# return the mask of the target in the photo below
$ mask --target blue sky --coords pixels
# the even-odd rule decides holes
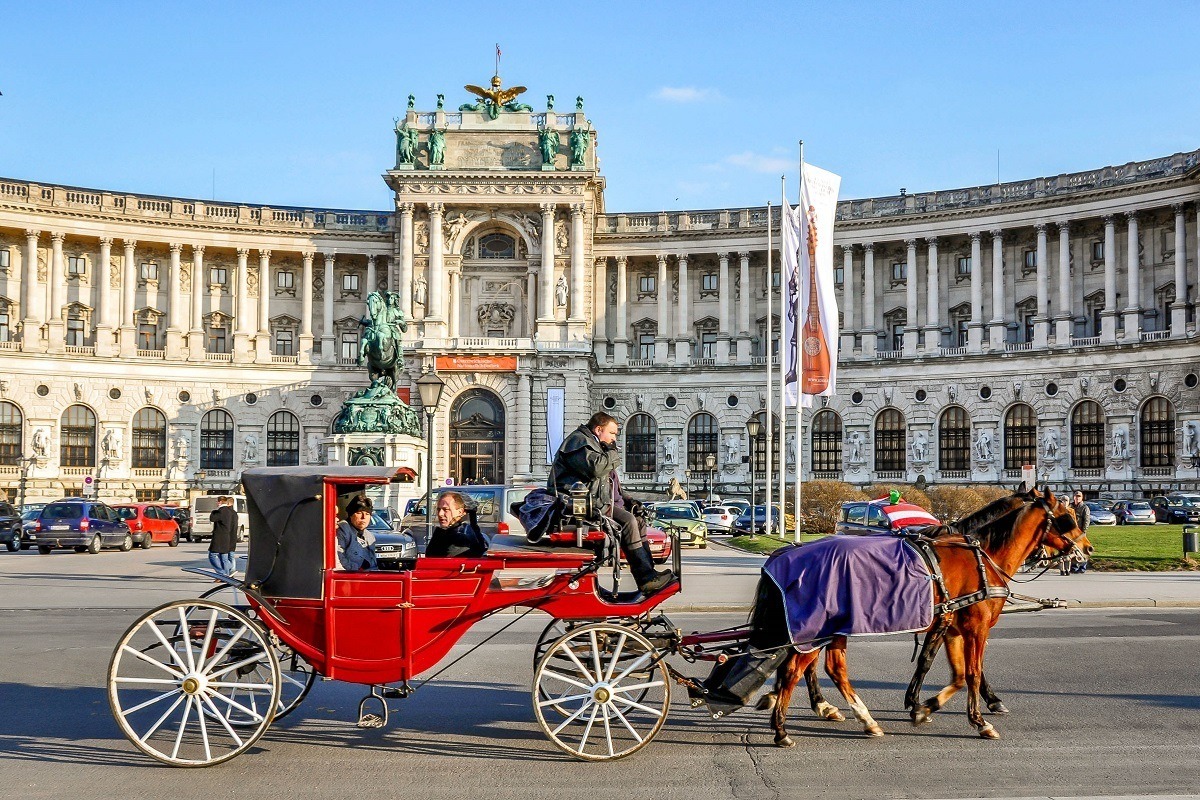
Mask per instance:
[[[401,2],[21,3],[5,0],[0,9],[0,176],[126,191],[206,198],[216,199],[265,204],[384,209],[390,200],[380,175],[394,159],[393,121],[412,92],[419,108],[431,110],[440,91],[451,108],[469,99],[462,84],[485,84],[492,74],[494,43],[501,42],[505,83],[530,87],[524,98],[539,110],[553,93],[561,110],[582,94],[597,132],[610,212],[751,205],[777,199],[781,172],[794,184],[797,139],[804,139],[807,159],[843,175],[842,197],[860,197],[993,183],[997,178],[1012,180],[1144,159],[1200,147],[1199,4],[1191,2],[1020,2],[637,3]]]

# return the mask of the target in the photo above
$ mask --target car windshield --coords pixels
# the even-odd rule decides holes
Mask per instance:
[[[45,518],[78,518],[82,516],[82,506],[77,503],[63,503],[50,503],[44,508],[41,515]]]
[[[28,509],[21,514],[22,520],[29,521],[36,519],[40,516],[41,510],[39,509]]]
[[[132,507],[114,507],[115,511],[120,518],[124,520],[133,519],[137,517],[137,509]]]
[[[655,506],[652,513],[657,517],[663,519],[698,519],[699,516],[694,506]]]
[[[1168,498],[1175,502],[1178,505],[1190,507],[1200,507],[1200,496],[1178,496],[1174,498]]]
[[[393,531],[392,527],[384,517],[378,512],[372,512],[371,520],[368,526],[368,530],[381,530],[389,532]]]

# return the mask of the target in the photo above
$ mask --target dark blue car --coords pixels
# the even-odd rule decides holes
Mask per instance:
[[[753,511],[753,534],[765,534],[780,531],[779,509],[775,506],[771,507],[771,520],[770,531],[766,530],[766,506],[756,505]],[[751,520],[750,509],[745,509],[734,522],[732,528],[734,535],[743,535],[751,533]]]
[[[46,504],[32,525],[26,529],[26,539],[30,547],[36,546],[41,554],[48,554],[57,548],[74,548],[76,552],[98,553],[102,547],[116,547],[124,551],[132,550],[134,542],[129,527],[114,510],[102,502],[83,498],[65,498]]]

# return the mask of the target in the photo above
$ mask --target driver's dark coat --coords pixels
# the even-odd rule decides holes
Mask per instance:
[[[564,440],[555,458],[548,487],[565,496],[573,484],[581,482],[587,485],[593,508],[604,510],[612,503],[612,487],[611,474],[618,467],[619,455],[615,448],[607,449],[586,425],[581,425]]]

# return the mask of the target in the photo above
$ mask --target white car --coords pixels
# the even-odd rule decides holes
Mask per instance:
[[[740,513],[740,508],[718,505],[704,508],[703,518],[710,530],[727,533],[731,531],[734,522]]]

